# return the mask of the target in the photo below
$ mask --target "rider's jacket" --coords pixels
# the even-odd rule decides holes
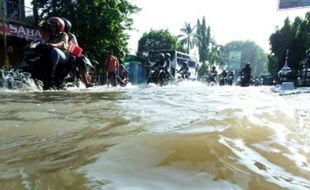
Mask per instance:
[[[47,43],[56,43],[63,42],[63,44],[61,48],[59,49],[66,51],[68,50],[68,44],[69,38],[67,34],[68,33],[63,32],[59,32],[61,33],[51,34],[48,40],[47,39]]]
[[[242,73],[240,74],[251,75],[251,68],[249,67],[244,67],[241,72]]]

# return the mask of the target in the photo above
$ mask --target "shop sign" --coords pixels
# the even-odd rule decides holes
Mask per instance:
[[[13,36],[26,39],[27,40],[33,40],[42,39],[42,33],[37,29],[17,24],[9,23],[5,23],[4,26],[2,21],[0,21],[0,34],[3,35],[3,31],[5,30],[6,34],[6,36]]]

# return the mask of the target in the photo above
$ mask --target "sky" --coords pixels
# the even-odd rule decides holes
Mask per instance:
[[[158,30],[161,29],[168,29],[170,33],[177,36],[181,33],[180,29],[187,23],[191,23],[191,26],[195,26],[198,19],[205,17],[207,26],[211,27],[211,35],[218,44],[224,45],[232,41],[239,40],[243,41],[248,40],[254,41],[258,45],[267,53],[269,53],[269,37],[275,31],[277,26],[281,28],[286,17],[289,17],[293,21],[296,16],[304,17],[306,12],[310,11],[310,7],[284,10],[278,10],[278,0],[127,0],[131,3],[136,5],[143,10],[131,16],[134,20],[134,31],[129,32],[130,38],[128,42],[130,53],[135,54],[137,50],[138,40],[142,37],[143,33],[148,32],[152,29]],[[30,0],[25,0],[26,4],[30,4]]]
[[[180,29],[185,26],[185,22],[190,23],[192,27],[197,23],[197,19],[201,19],[205,17],[207,26],[211,27],[211,35],[218,44],[224,45],[232,41],[239,40],[243,41],[248,40],[254,41],[258,45],[267,53],[269,53],[269,37],[275,31],[277,26],[281,28],[286,17],[289,17],[293,21],[296,16],[304,17],[306,12],[310,11],[310,7],[285,10],[278,10],[278,0],[128,0],[131,4],[135,4],[142,9],[139,13],[132,15],[135,30],[130,32],[129,47],[131,53],[133,54],[137,51],[138,41],[142,36],[144,32],[148,32],[152,29],[158,30],[161,29],[167,29],[172,34],[177,36],[181,33]]]

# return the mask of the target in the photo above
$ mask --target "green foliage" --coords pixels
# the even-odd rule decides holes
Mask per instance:
[[[159,50],[174,50],[178,49],[177,37],[172,35],[168,30],[152,30],[148,33],[144,33],[142,37],[139,39],[138,44],[138,50],[137,55],[140,56],[147,56],[150,51]]]
[[[85,0],[34,0],[33,3],[37,2],[41,12],[40,17],[45,18],[52,16],[64,17],[70,20],[72,24],[72,31],[77,37],[80,45],[91,60],[98,60],[99,64],[103,63],[105,56],[109,50],[114,50],[117,56],[121,58],[128,52],[127,47],[127,39],[130,37],[125,33],[127,29],[130,30],[133,22],[130,15],[139,11],[139,8],[131,4],[126,0],[91,0],[93,1]],[[104,66],[98,65],[99,70]]]
[[[262,48],[258,46],[255,42],[251,41],[232,41],[224,46],[224,53],[226,60],[224,61],[228,63],[229,56],[229,52],[232,51],[241,51],[241,67],[244,67],[247,61],[251,62],[252,71],[254,75],[259,75],[267,72],[266,63],[267,65],[267,56],[264,52]]]
[[[205,63],[201,63],[203,64],[198,68],[198,73],[197,71],[198,77],[198,79],[200,79],[204,77],[204,75],[208,73],[208,67]]]
[[[178,37],[180,41],[179,42],[182,47],[186,46],[186,53],[188,54],[190,53],[190,49],[194,49],[193,48],[195,44],[195,35],[194,30],[196,26],[192,27],[191,27],[190,23],[185,23],[184,27],[180,29],[182,30],[180,31],[184,34],[180,34]]]
[[[210,52],[209,53],[209,48],[211,37],[210,27],[207,27],[206,25],[205,18],[204,16],[201,23],[199,19],[198,18],[197,23],[196,38],[196,43],[198,48],[199,56],[199,61],[203,63],[206,63],[207,60]],[[215,56],[214,57],[215,59]]]
[[[291,68],[295,70],[298,70],[302,68],[302,64],[305,57],[306,50],[310,48],[310,12],[306,13],[304,20],[300,17],[296,17],[292,23],[288,18],[285,19],[282,28],[277,28],[275,32],[271,34],[269,39],[271,47],[271,54],[269,58],[269,62],[268,69],[273,73],[271,74],[276,75],[278,71],[282,68],[285,62],[286,50],[289,49],[288,59],[288,63]]]

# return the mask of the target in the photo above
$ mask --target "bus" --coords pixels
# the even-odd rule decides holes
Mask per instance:
[[[180,76],[178,72],[182,66],[183,63],[186,62],[188,63],[190,75],[189,78],[190,79],[194,80],[197,79],[197,71],[196,73],[197,65],[195,59],[188,54],[174,50],[155,50],[157,51],[153,51],[149,52],[148,58],[148,62],[149,66],[153,66],[159,59],[161,53],[165,54],[168,53],[170,54],[170,68],[167,68],[170,70],[168,70],[175,79],[178,79]]]

